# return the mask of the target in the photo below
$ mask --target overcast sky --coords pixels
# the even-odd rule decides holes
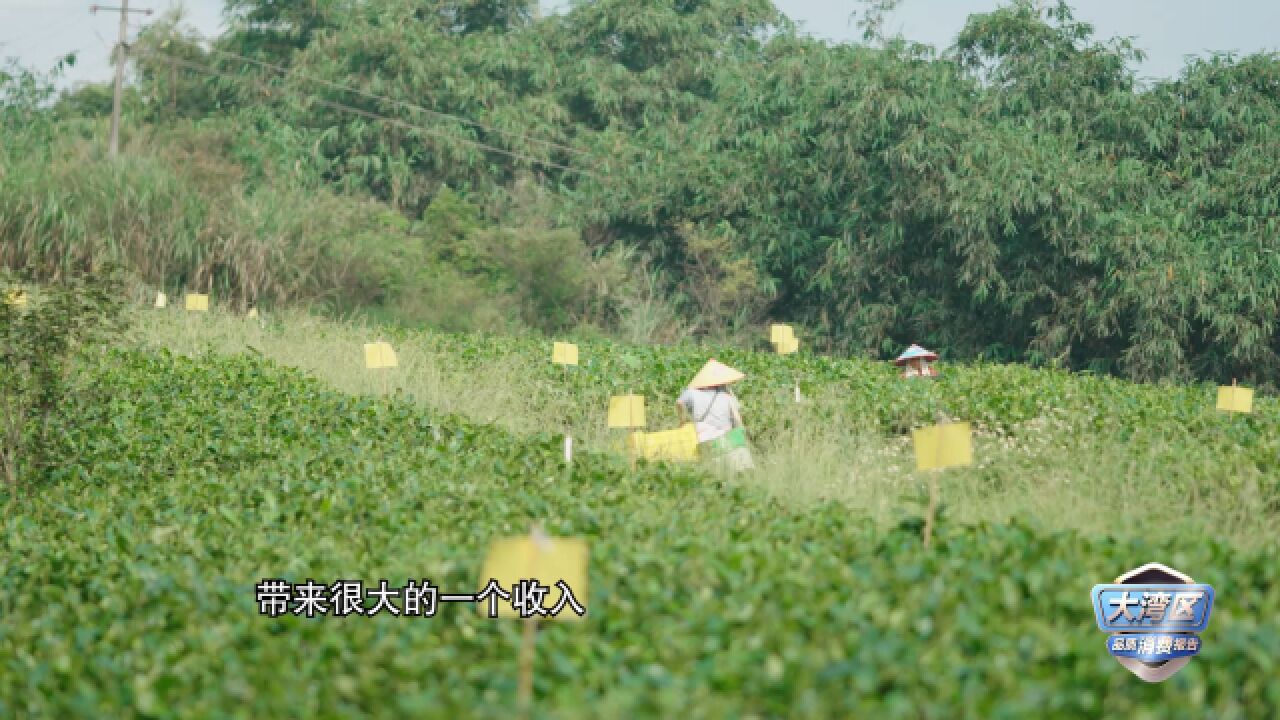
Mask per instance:
[[[1152,78],[1175,77],[1185,63],[1185,56],[1219,52],[1280,51],[1280,0],[1072,0],[1077,18],[1093,25],[1099,37],[1131,36],[1149,57],[1138,69],[1140,75]],[[109,51],[118,33],[118,14],[111,12],[89,13],[90,0],[0,0],[0,57],[17,57],[26,65],[46,69],[62,54],[79,50],[78,65],[67,74],[66,83],[110,80]],[[1002,0],[905,0],[889,18],[886,31],[941,48],[950,45],[969,14],[988,11],[1006,3]],[[775,4],[809,34],[838,41],[857,39],[861,35],[850,14],[864,6],[852,0],[775,0]],[[130,0],[132,6],[162,11],[177,6],[185,7],[190,23],[205,35],[216,34],[221,29],[223,0]],[[156,16],[131,15],[131,34]],[[549,11],[568,6],[567,0],[543,0]],[[121,0],[92,0],[118,7]]]

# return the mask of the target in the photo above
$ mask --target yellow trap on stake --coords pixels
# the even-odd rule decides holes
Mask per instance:
[[[1219,386],[1216,409],[1228,412],[1239,413],[1252,413],[1253,395],[1253,389],[1234,385],[1230,386]]]
[[[564,592],[556,585],[562,581],[570,590],[574,599],[582,606],[586,607],[588,547],[584,539],[572,538],[558,538],[541,535],[497,539],[491,545],[483,565],[480,581],[482,588],[494,580],[506,593],[527,580],[535,580],[541,585],[551,588],[544,598],[543,609],[550,611],[559,605]],[[539,615],[539,619],[576,620],[583,619],[566,603],[556,615]],[[520,618],[521,614],[509,603],[498,602],[498,618]],[[486,601],[476,604],[479,612],[487,616],[491,609]]]
[[[798,340],[795,335],[793,327],[787,324],[774,324],[770,326],[770,341],[778,354],[783,355],[795,353],[798,349]]]
[[[973,459],[972,436],[969,423],[954,423],[944,422],[935,426],[913,430],[913,440],[918,470],[923,471],[944,469],[950,467],[972,465]],[[927,550],[930,546],[934,519],[939,502],[938,473],[929,473],[929,505],[926,511],[925,524],[923,531],[923,545]]]
[[[368,343],[364,345],[365,364],[367,369],[378,369],[393,368],[398,366],[398,361],[392,346],[386,342],[380,341],[373,343]]]
[[[641,428],[646,426],[644,397],[640,395],[611,396],[608,409],[607,423],[609,428]]]
[[[553,343],[552,358],[552,362],[556,364],[578,366],[578,348],[576,344],[560,342]]]
[[[580,620],[586,615],[588,587],[587,576],[588,550],[585,540],[578,538],[555,538],[547,536],[536,524],[529,536],[500,539],[492,543],[482,567],[478,597],[488,594],[488,602],[477,603],[477,608],[483,615],[521,620],[523,627],[519,655],[517,694],[521,718],[529,718],[532,708],[536,640],[539,620]]]
[[[957,466],[971,465],[973,461],[973,453],[970,423],[951,423],[913,430],[913,440],[918,470],[922,471]]]
[[[198,294],[190,293],[185,296],[185,310],[192,312],[208,312],[209,308],[209,296],[206,294]]]

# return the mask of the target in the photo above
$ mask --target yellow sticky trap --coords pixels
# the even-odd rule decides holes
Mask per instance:
[[[167,307],[167,295],[162,292],[158,292],[155,301],[155,308],[163,308]]]
[[[1229,412],[1252,413],[1253,389],[1237,386],[1220,386],[1218,390],[1217,409]]]
[[[632,433],[628,440],[629,446],[636,455],[649,459],[658,460],[691,461],[698,459],[698,441],[696,429],[692,422],[675,429],[652,433],[638,432]]]
[[[775,345],[776,352],[781,355],[785,355],[792,354],[798,351],[798,340],[794,336],[790,338],[785,338],[777,343]]]
[[[772,324],[770,330],[770,342],[776,344],[786,340],[794,338],[794,332],[792,326],[785,324]]]
[[[913,440],[918,470],[929,470],[957,466],[972,465],[973,458],[971,432],[969,423],[951,423],[913,430]]]
[[[255,319],[259,317],[258,311],[256,307],[249,309],[247,315],[248,319]]]
[[[185,310],[195,312],[207,312],[209,307],[209,296],[206,294],[189,294],[185,295]]]
[[[398,361],[395,352],[389,343],[381,341],[364,345],[365,364],[367,369],[381,369],[397,367]]]
[[[501,539],[493,542],[483,565],[480,581],[481,591],[493,580],[515,599],[513,589],[524,580],[536,580],[539,585],[550,588],[542,599],[542,607],[549,612],[562,600],[563,591],[556,584],[563,581],[580,607],[586,610],[588,593],[587,574],[588,549],[585,541],[577,538],[533,537],[526,536]],[[556,615],[535,615],[541,620],[581,620],[585,616],[579,616],[565,597],[565,603]],[[521,613],[511,606],[511,601],[500,598],[497,603],[498,618],[521,618]],[[487,617],[490,609],[488,599],[476,603],[478,612]]]
[[[646,423],[645,416],[644,397],[639,395],[611,396],[608,411],[608,428],[633,428],[644,427]]]
[[[28,303],[28,295],[24,290],[18,289],[8,290],[5,296],[5,302],[14,307],[25,307]]]
[[[553,342],[552,362],[556,364],[578,366],[578,348],[576,344],[559,342]]]

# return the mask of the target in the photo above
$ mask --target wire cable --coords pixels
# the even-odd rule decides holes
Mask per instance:
[[[29,34],[17,36],[12,40],[0,42],[0,57],[19,57],[28,50],[42,43],[58,33],[67,29],[67,23],[66,18],[58,18],[36,30],[34,34]],[[14,50],[20,48],[21,52],[14,53]],[[68,53],[60,53],[64,55]]]
[[[587,156],[592,155],[589,151],[548,140],[528,136],[512,131],[503,130],[463,117],[427,108],[417,104],[380,95],[327,80],[311,77],[282,66],[248,57],[217,48],[213,39],[203,35],[195,35],[209,44],[209,52],[233,58],[268,69],[285,76],[326,86],[333,89],[396,105],[439,118],[452,120],[481,129],[494,134],[505,135],[527,142],[538,143],[567,152]]]
[[[480,141],[442,133],[438,129],[416,124],[345,104],[313,96],[294,88],[285,88],[312,103],[336,110],[387,123],[405,129],[419,131],[439,138],[466,143],[488,151],[522,160],[534,164],[599,179],[599,174],[579,168],[568,166],[490,145]],[[155,50],[144,50],[134,55],[151,55],[192,70],[234,81],[252,84],[269,94],[280,90],[258,80],[221,71],[215,68],[186,60]]]

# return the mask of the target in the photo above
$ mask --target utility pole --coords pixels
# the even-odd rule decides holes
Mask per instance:
[[[121,114],[121,105],[124,68],[127,51],[127,17],[130,12],[139,12],[149,16],[153,11],[149,9],[129,9],[129,0],[123,0],[120,8],[91,5],[90,10],[91,14],[96,14],[98,10],[116,11],[120,13],[120,17],[114,85],[113,104],[110,133],[109,157],[114,158],[118,156],[119,129]]]

